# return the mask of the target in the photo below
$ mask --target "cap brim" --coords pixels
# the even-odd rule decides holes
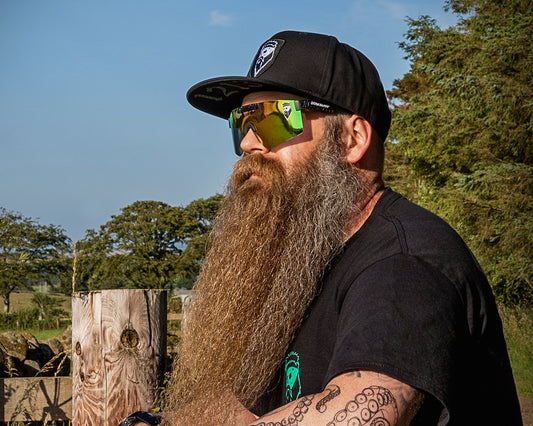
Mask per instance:
[[[187,99],[190,104],[196,108],[207,113],[226,119],[229,118],[231,111],[235,108],[241,106],[244,97],[248,94],[261,91],[283,91],[297,95],[305,96],[309,96],[309,94],[296,90],[294,88],[258,78],[254,78],[234,76],[210,79],[200,82],[190,88],[187,93]]]

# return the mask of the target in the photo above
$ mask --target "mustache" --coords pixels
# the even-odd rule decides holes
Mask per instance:
[[[237,190],[250,179],[252,175],[258,176],[260,178],[265,182],[271,183],[282,183],[285,178],[285,173],[281,164],[278,160],[267,158],[260,154],[256,154],[252,155],[246,155],[239,160],[234,167],[233,173],[230,179],[229,186],[230,190]]]

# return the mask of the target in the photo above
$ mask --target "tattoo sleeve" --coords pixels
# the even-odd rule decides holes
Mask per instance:
[[[389,422],[385,417],[382,409],[386,406],[393,406],[396,411],[396,401],[389,390],[379,386],[371,386],[356,395],[347,402],[345,408],[336,412],[333,418],[325,426],[334,426],[338,425],[355,426],[369,425],[376,426],[390,426]],[[294,407],[291,415],[281,420],[270,422],[261,422],[252,426],[304,425],[305,417],[309,412],[313,396],[301,398]],[[336,398],[342,393],[338,386],[330,384],[326,389],[329,392],[315,405],[315,410],[320,413],[324,413],[327,409],[326,404]]]
[[[338,426],[388,426],[400,424],[408,424],[416,414],[424,399],[424,393],[406,384],[385,375],[373,372],[356,372],[344,373],[328,384],[326,388],[320,394],[305,396],[266,415],[252,426],[315,425]],[[313,397],[318,400],[313,406]],[[357,381],[354,385],[353,378]]]

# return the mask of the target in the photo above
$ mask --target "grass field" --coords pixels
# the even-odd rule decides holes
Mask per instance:
[[[11,313],[19,309],[29,307],[33,304],[30,303],[34,293],[27,291],[23,291],[19,292],[12,292],[10,299],[10,305]],[[71,310],[71,300],[70,296],[62,295],[58,295],[48,294],[53,298],[61,300],[61,308],[70,314]]]
[[[61,334],[67,330],[64,328],[59,328],[61,329],[43,330],[26,330],[27,332],[31,334],[40,342],[42,342],[57,336]]]

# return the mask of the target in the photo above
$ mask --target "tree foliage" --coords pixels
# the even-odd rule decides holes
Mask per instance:
[[[47,319],[52,319],[56,320],[61,317],[65,317],[69,314],[61,307],[62,301],[59,299],[43,293],[35,292],[32,297],[31,303],[38,309],[39,315],[38,320],[41,321]]]
[[[400,46],[411,63],[410,72],[394,82],[394,88],[388,94],[393,107],[393,123],[387,148],[390,155],[388,162],[390,183],[409,196],[447,219],[467,241],[487,273],[497,297],[507,303],[533,302],[532,263],[533,249],[531,217],[533,198],[533,156],[531,140],[533,129],[533,11],[529,0],[448,0],[444,8],[458,15],[458,25],[445,29],[438,28],[435,20],[427,16],[407,20],[408,30]]]
[[[174,207],[164,203],[155,201],[138,201],[122,209],[122,212],[100,227],[100,231],[89,230],[84,239],[76,244],[77,253],[76,272],[76,290],[85,290],[119,288],[167,288],[175,286],[190,286],[200,267],[201,261],[205,253],[208,235],[211,229],[211,223],[223,197],[218,195],[210,198],[197,200],[185,207]]]
[[[13,291],[19,288],[29,288],[44,281],[52,285],[59,283],[67,275],[71,265],[71,260],[69,256],[71,246],[70,240],[61,228],[53,225],[44,226],[37,223],[32,219],[10,211],[0,207],[0,292],[4,305],[4,312],[9,312],[10,296]]]

